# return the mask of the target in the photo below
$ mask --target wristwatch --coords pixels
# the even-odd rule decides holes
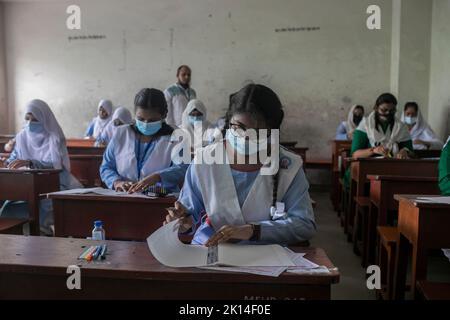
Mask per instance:
[[[248,240],[253,241],[259,241],[261,237],[261,226],[256,224],[251,224],[253,231],[253,233],[250,239]]]

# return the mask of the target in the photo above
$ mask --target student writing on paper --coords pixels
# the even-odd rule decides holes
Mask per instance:
[[[97,111],[98,115],[91,121],[86,131],[85,136],[87,138],[91,138],[98,139],[104,131],[111,120],[113,107],[111,100],[101,100],[98,105]]]
[[[16,141],[16,139],[14,138],[12,139],[11,139],[5,144],[4,149],[5,152],[9,153],[13,151]]]
[[[96,144],[100,146],[106,146],[111,139],[116,129],[117,128],[123,125],[128,125],[132,124],[132,116],[130,111],[124,107],[118,107],[114,112],[111,120],[108,124],[105,129],[102,133],[97,139]]]
[[[409,158],[409,153],[413,151],[413,145],[406,125],[396,118],[396,112],[397,100],[393,94],[386,93],[379,96],[376,101],[373,112],[368,117],[363,119],[355,131],[354,131],[351,150],[351,155],[354,159],[361,158],[366,158],[375,156],[390,157],[394,157],[398,159],[405,159]],[[348,169],[345,175],[344,180],[345,187],[349,189],[350,173],[350,169]]]
[[[169,87],[164,91],[168,107],[167,123],[174,127],[179,127],[182,122],[182,115],[186,107],[190,100],[196,99],[196,91],[190,87],[192,72],[189,66],[185,65],[181,65],[177,70],[177,82]]]
[[[314,215],[308,190],[309,185],[304,175],[302,158],[277,144],[263,143],[270,140],[272,129],[279,129],[284,116],[280,100],[272,90],[264,86],[251,84],[231,96],[226,122],[226,136],[224,140],[203,148],[203,155],[222,152],[227,162],[209,164],[196,162],[197,156],[188,168],[185,183],[175,207],[169,211],[166,222],[182,217],[182,230],[192,228],[194,235],[193,244],[213,245],[231,240],[250,241],[254,243],[293,244],[310,239],[315,233],[316,229]],[[250,161],[261,148],[268,148],[267,154],[278,152],[279,169],[271,174],[263,174],[264,164],[267,159],[259,158],[253,165]],[[249,140],[244,136],[252,129],[270,129],[260,133],[257,139]]]
[[[359,105],[354,105],[350,110],[348,114],[347,121],[342,122],[337,129],[335,140],[352,140],[354,131],[362,120],[364,116],[365,111],[363,106]]]
[[[448,196],[450,196],[450,136],[442,152],[439,164],[439,186],[442,194]]]
[[[26,126],[20,131],[16,137],[16,143],[14,149],[9,158],[3,163],[0,162],[0,166],[6,167],[10,169],[19,169],[23,168],[40,169],[62,169],[60,176],[60,186],[61,190],[65,190],[82,187],[80,183],[70,174],[70,163],[64,134],[49,106],[44,101],[38,100],[33,100],[27,105],[25,118]],[[50,234],[50,227],[53,223],[52,209],[51,200],[46,199],[40,202],[40,224],[43,232]],[[23,202],[20,203],[7,201],[3,206],[0,212],[2,216],[28,217],[28,205]]]
[[[127,191],[142,179],[148,176],[155,176],[162,182],[163,186],[171,190],[177,189],[179,181],[184,178],[185,171],[182,167],[172,166],[171,155],[172,148],[176,145],[171,140],[173,128],[164,121],[167,114],[167,105],[163,94],[160,90],[147,88],[142,90],[135,96],[135,122],[131,125],[124,125],[117,128],[104,154],[104,158],[100,170],[102,181],[111,189],[118,191]]]
[[[412,139],[413,143],[414,150],[439,150],[443,148],[443,143],[437,136],[425,120],[422,115],[416,102],[409,102],[405,104],[404,110],[401,117],[401,121],[406,124]]]

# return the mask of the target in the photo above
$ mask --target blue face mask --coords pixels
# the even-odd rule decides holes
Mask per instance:
[[[203,120],[203,116],[188,116],[188,120],[191,125],[193,125],[197,122],[202,122]]]
[[[136,126],[140,133],[146,136],[150,136],[153,135],[159,131],[162,127],[162,120],[158,121],[152,122],[147,123],[136,119]]]
[[[28,128],[29,132],[36,133],[40,133],[44,132],[44,128],[42,124],[42,123],[34,121],[29,121],[27,124],[27,130]]]

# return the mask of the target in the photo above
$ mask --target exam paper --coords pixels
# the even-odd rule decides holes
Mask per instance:
[[[450,197],[417,197],[416,200],[418,202],[422,202],[427,203],[425,202],[444,204],[450,204]]]
[[[287,270],[287,267],[199,267],[202,269],[222,271],[229,272],[246,273],[259,275],[264,276],[276,277],[280,276],[283,272]]]
[[[250,245],[228,244],[220,244],[216,247],[209,247],[194,245],[186,245],[179,240],[178,233],[177,220],[163,226],[154,232],[147,240],[149,248],[154,257],[161,263],[170,267],[196,267],[226,265],[227,266],[250,267],[282,267],[295,266],[285,249],[278,245]]]
[[[110,189],[106,189],[98,187],[94,188],[82,188],[60,191],[47,194],[50,195],[72,195],[91,194],[91,193],[99,195],[119,197],[126,197],[143,198],[148,199],[157,198],[155,197],[150,197],[141,193],[128,194],[127,192],[118,192]]]

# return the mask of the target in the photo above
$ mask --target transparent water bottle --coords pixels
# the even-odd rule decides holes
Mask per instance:
[[[103,228],[103,222],[99,220],[98,220],[94,222],[94,228],[92,232],[92,239],[95,240],[105,240],[105,231]]]

